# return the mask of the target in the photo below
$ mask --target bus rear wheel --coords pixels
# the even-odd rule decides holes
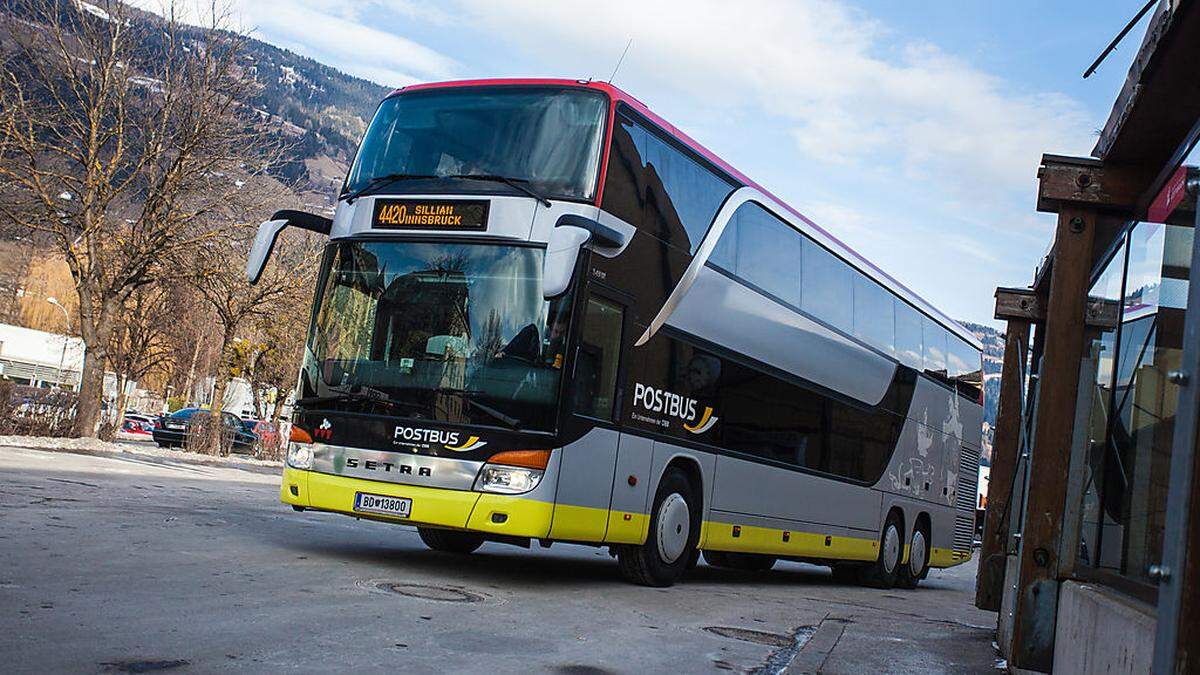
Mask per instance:
[[[704,551],[703,555],[705,560],[710,566],[743,571],[766,571],[771,569],[776,562],[776,557],[765,555],[715,551]]]
[[[899,518],[896,513],[892,511],[886,521],[880,539],[880,550],[878,558],[875,562],[865,566],[860,570],[860,583],[866,586],[883,589],[889,589],[895,585],[901,562],[903,550],[903,536]]]
[[[465,532],[432,528],[417,528],[419,536],[425,545],[433,550],[450,553],[461,554],[469,554],[478,549],[484,541],[484,537],[480,534]]]
[[[622,545],[616,549],[619,570],[627,580],[640,585],[659,587],[670,586],[685,572],[693,558],[699,535],[699,502],[689,481],[682,471],[672,468],[665,473],[656,493],[646,542],[640,545]]]
[[[913,533],[908,560],[906,563],[901,564],[897,575],[896,586],[905,589],[915,589],[921,580],[927,575],[929,563],[929,555],[928,534],[925,530],[924,523],[919,523]]]

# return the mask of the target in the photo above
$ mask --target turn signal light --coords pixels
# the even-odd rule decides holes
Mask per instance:
[[[544,449],[537,450],[525,450],[505,451],[495,454],[487,460],[487,464],[497,464],[543,470],[547,466],[550,456],[550,450]]]
[[[292,425],[290,430],[289,441],[295,443],[312,444],[313,440],[311,436],[308,432],[296,425]]]

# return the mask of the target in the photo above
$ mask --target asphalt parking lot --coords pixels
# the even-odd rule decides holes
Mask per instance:
[[[277,502],[278,471],[191,465],[164,457],[100,457],[0,446],[0,652],[5,672],[167,672],[256,671],[647,673],[733,671],[858,673],[958,673],[993,672],[993,615],[973,608],[974,564],[936,572],[916,591],[881,591],[836,584],[824,568],[783,562],[766,574],[735,573],[700,565],[683,583],[665,590],[626,585],[605,550],[559,544],[548,550],[487,544],[474,555],[461,557],[426,550],[413,529],[324,514],[296,513]]]

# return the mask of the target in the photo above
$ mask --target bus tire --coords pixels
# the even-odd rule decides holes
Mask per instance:
[[[731,552],[713,551],[703,551],[704,559],[710,566],[741,571],[757,572],[768,571],[774,566],[777,560],[774,556]]]
[[[418,527],[418,534],[425,545],[431,549],[436,551],[459,554],[469,554],[478,549],[484,541],[484,535],[468,532]]]
[[[913,533],[908,561],[900,565],[896,581],[896,587],[907,589],[915,589],[921,580],[927,575],[929,567],[929,536],[923,521],[919,521]]]
[[[671,586],[687,569],[699,538],[699,501],[689,481],[681,470],[670,468],[664,475],[656,492],[646,542],[640,545],[623,545],[617,548],[618,568],[625,579],[636,584],[655,587]]]
[[[880,536],[880,549],[878,558],[875,562],[863,567],[860,574],[860,584],[874,588],[889,589],[895,585],[901,562],[903,550],[903,536],[899,516],[893,511],[888,516]]]

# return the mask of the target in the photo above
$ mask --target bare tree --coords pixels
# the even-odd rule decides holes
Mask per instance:
[[[6,11],[0,110],[0,217],[56,249],[67,260],[79,299],[79,331],[87,347],[73,436],[93,436],[97,433],[104,373],[118,313],[135,289],[177,273],[165,261],[208,241],[233,222],[244,200],[239,191],[247,177],[263,172],[276,158],[279,148],[255,111],[243,104],[257,89],[238,64],[244,38],[222,28],[227,18],[214,11],[205,29],[182,25],[168,3],[164,18],[144,14],[116,0],[94,0],[88,5],[58,0],[27,0]]]
[[[128,404],[128,383],[140,381],[153,371],[168,368],[175,354],[168,340],[167,331],[171,318],[168,313],[170,294],[164,285],[156,284],[137,288],[130,294],[119,316],[107,354],[108,364],[116,375],[117,396],[114,426],[102,431],[102,435],[108,436],[120,426]]]
[[[220,348],[211,409],[211,419],[219,421],[229,378],[238,371],[237,353],[233,348],[235,338],[251,319],[267,317],[276,312],[276,303],[288,297],[307,292],[310,288],[318,256],[319,241],[314,235],[297,231],[284,232],[275,246],[272,260],[256,284],[252,286],[246,280],[244,263],[247,257],[254,230],[245,226],[222,237],[208,240],[194,248],[192,266],[199,271],[190,281],[203,299],[208,303],[216,316]],[[197,449],[212,454],[221,452],[220,424],[215,423],[208,426],[210,431]]]

